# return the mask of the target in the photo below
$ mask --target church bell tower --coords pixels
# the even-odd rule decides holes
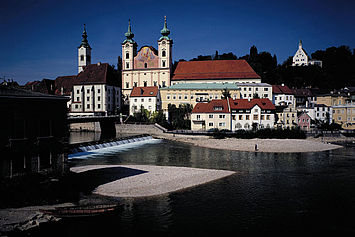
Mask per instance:
[[[91,49],[92,49],[89,44],[87,38],[87,36],[86,27],[84,23],[84,30],[82,34],[82,41],[79,47],[78,48],[78,73],[79,73],[84,70],[84,69],[87,65],[91,64]]]

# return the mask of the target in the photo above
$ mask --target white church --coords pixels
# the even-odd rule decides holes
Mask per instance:
[[[292,66],[301,66],[316,65],[320,67],[322,67],[322,61],[318,60],[311,60],[311,59],[303,48],[302,46],[302,42],[300,39],[299,46],[299,47],[293,58],[293,61]]]

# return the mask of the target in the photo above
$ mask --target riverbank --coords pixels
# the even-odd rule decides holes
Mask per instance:
[[[158,138],[187,143],[197,146],[216,149],[220,149],[240,151],[255,152],[264,152],[287,153],[310,152],[317,152],[336,149],[340,148],[343,146],[332,144],[329,142],[344,141],[354,141],[354,138],[319,138],[297,139],[240,139],[234,138],[216,139],[206,136],[187,135],[179,134],[164,134],[162,135],[156,135],[153,137]]]

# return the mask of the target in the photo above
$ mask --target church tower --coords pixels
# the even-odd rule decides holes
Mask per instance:
[[[84,69],[87,65],[91,64],[91,49],[92,49],[89,44],[87,38],[87,34],[85,24],[84,25],[84,30],[82,34],[82,41],[79,47],[78,48],[78,73],[79,73],[84,70]]]
[[[166,15],[164,18],[164,26],[162,30],[161,31],[162,36],[158,41],[159,64],[159,68],[163,68],[170,69],[172,68],[172,48],[173,40],[169,37],[170,31],[167,27]],[[170,85],[170,81],[169,79],[169,83]]]
[[[131,30],[131,24],[129,19],[128,31],[125,34],[126,39],[123,41],[122,46],[122,69],[125,70],[133,70],[134,68],[134,57],[136,56],[137,50],[137,44],[133,39],[134,35]]]

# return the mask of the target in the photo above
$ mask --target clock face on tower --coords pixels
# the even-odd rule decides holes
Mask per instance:
[[[129,44],[126,44],[126,48],[130,47],[129,46]]]

